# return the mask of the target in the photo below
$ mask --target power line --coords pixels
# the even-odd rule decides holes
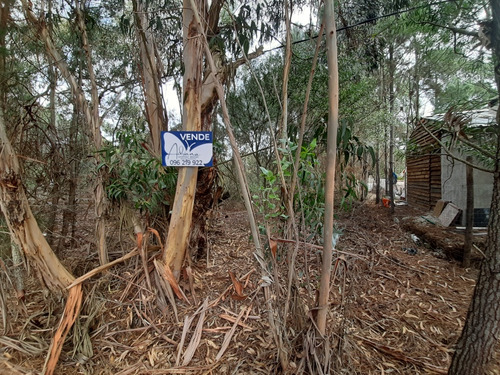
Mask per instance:
[[[423,5],[417,6],[412,7],[401,10],[396,11],[386,14],[371,18],[361,21],[352,25],[345,26],[339,28],[335,30],[338,32],[343,31],[363,25],[369,23],[371,23],[380,19],[391,17],[397,15],[411,12],[415,10],[424,8],[429,7],[435,5],[439,5],[452,2],[456,2],[456,0],[445,0]],[[318,38],[320,36],[319,34],[309,38],[295,41],[291,44],[297,44],[305,42]],[[286,47],[282,43],[281,45],[265,51],[263,52],[266,53],[275,50],[280,49]]]

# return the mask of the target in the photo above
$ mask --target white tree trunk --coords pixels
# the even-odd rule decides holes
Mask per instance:
[[[162,62],[157,58],[156,49],[156,45],[152,34],[148,27],[148,21],[142,0],[134,0],[133,3],[136,35],[140,51],[140,63],[139,68],[141,75],[145,106],[146,115],[149,126],[153,151],[157,157],[161,157],[161,131],[167,131],[167,118],[164,110],[160,84],[161,74],[160,67]]]
[[[183,7],[183,19],[184,63],[185,71],[183,81],[183,131],[201,131],[201,103],[202,69],[203,56],[202,52],[203,42],[200,36],[196,20],[189,0],[185,0]],[[192,167],[181,167],[179,171],[175,199],[172,209],[172,213],[163,259],[164,263],[171,268],[175,276],[179,276],[188,245],[197,179],[198,168]],[[201,8],[203,3],[198,0],[197,6]]]
[[[334,202],[335,174],[337,147],[336,143],[338,124],[338,72],[336,30],[334,14],[334,7],[333,0],[326,0],[325,5],[326,41],[329,76],[328,86],[329,88],[329,111],[327,137],[327,168],[326,173],[325,198],[324,238],[322,264],[318,302],[317,326],[320,332],[323,336],[326,331],[326,321],[329,304],[328,304],[330,288],[330,284],[332,261],[332,249]]]
[[[92,134],[94,146],[96,150],[100,150],[102,146],[101,121],[99,114],[99,98],[95,76],[92,63],[90,47],[87,37],[85,25],[81,13],[79,0],[75,0],[75,5],[77,13],[77,22],[82,34],[82,43],[87,59],[87,65],[91,86],[91,100],[90,105],[85,96],[83,89],[78,83],[65,60],[59,52],[54,43],[45,22],[41,22],[35,15],[32,10],[31,3],[27,0],[21,0],[24,12],[27,20],[37,32],[37,36],[45,45],[46,53],[50,60],[55,64],[70,87],[75,100],[78,107],[82,109],[83,114]],[[95,183],[94,197],[96,218],[96,233],[100,263],[104,264],[108,262],[108,256],[105,238],[105,220],[104,215],[106,204],[103,181],[103,171],[97,172],[97,179]],[[96,153],[96,166],[99,162],[99,158]]]
[[[0,205],[6,219],[7,224],[15,242],[23,250],[27,257],[34,265],[42,280],[50,290],[59,294],[66,293],[66,287],[75,279],[61,263],[50,247],[39,227],[32,213],[19,173],[19,162],[6,134],[3,112],[0,108],[0,147],[2,151],[0,155]]]

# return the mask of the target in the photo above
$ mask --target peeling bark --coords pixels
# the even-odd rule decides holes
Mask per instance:
[[[217,168],[215,158],[214,160],[214,167],[199,169],[196,192],[196,198],[193,209],[193,217],[190,242],[189,244],[192,257],[199,259],[205,254],[207,243],[207,218],[208,214],[217,202],[217,198],[214,194],[214,190],[216,185]],[[201,130],[206,131],[211,130],[213,112],[218,101],[217,88],[217,84],[226,84],[232,74],[242,65],[246,62],[246,58],[241,58],[229,63],[225,63],[224,52],[212,47],[212,55],[216,69],[215,74],[208,63],[204,73],[201,97]],[[218,24],[223,3],[223,0],[218,0],[211,3],[210,7],[205,17],[207,25],[206,29],[207,39],[217,35],[218,31]],[[255,59],[263,53],[263,48],[259,47],[258,49],[247,56],[247,60]]]
[[[192,223],[189,245],[190,249],[190,253],[193,259],[200,259],[206,254],[208,242],[207,238],[208,232],[208,227],[207,222],[209,213],[213,208],[216,203],[217,197],[215,193],[216,171],[215,167],[203,168],[198,171],[197,185],[196,190],[196,199],[193,206]]]
[[[89,75],[91,87],[91,102],[89,103],[85,97],[82,86],[78,84],[76,78],[71,72],[67,63],[58,50],[55,45],[45,22],[37,18],[32,10],[31,2],[27,0],[22,0],[22,4],[26,19],[32,26],[37,33],[38,38],[44,43],[47,56],[59,70],[69,86],[75,101],[75,105],[81,108],[87,124],[90,128],[95,149],[98,150],[102,148],[101,119],[99,115],[99,98],[96,81],[91,58],[90,47],[87,37],[85,26],[81,12],[79,0],[75,0],[75,6],[77,14],[77,22],[82,34],[82,44],[87,60],[87,67]],[[97,244],[100,263],[104,264],[108,262],[108,257],[105,236],[105,215],[106,202],[103,183],[104,179],[103,175],[104,171],[100,170],[97,174],[95,184],[94,196],[96,219],[96,230]],[[99,162],[99,157],[96,153],[96,166]]]
[[[201,103],[202,71],[202,42],[192,8],[189,0],[185,0],[183,8],[184,62],[185,71],[183,82],[183,131],[201,131]],[[164,264],[170,267],[175,277],[179,277],[181,268],[187,249],[192,220],[192,216],[197,179],[198,168],[192,167],[180,167],[178,177],[175,198],[172,208],[172,213],[163,259]],[[197,6],[202,10],[203,2],[198,0]]]
[[[90,83],[91,87],[90,120],[88,123],[92,132],[94,146],[97,151],[102,148],[101,119],[99,113],[99,97],[96,79],[93,67],[91,52],[91,47],[87,35],[86,28],[82,12],[82,7],[79,0],[75,0],[75,6],[77,17],[77,23],[81,33],[82,45],[86,57]],[[105,212],[107,203],[105,195],[103,169],[99,169],[97,172],[94,191],[96,222],[96,230],[98,254],[101,266],[109,262],[106,240],[106,231]],[[98,166],[100,159],[99,154],[95,154],[95,161]]]
[[[163,107],[163,103],[161,91],[161,67],[161,60],[157,58],[157,53],[155,41],[151,32],[147,27],[148,21],[142,0],[133,0],[135,27],[140,53],[140,61],[139,68],[141,75],[146,115],[149,126],[153,151],[156,157],[161,157],[161,131],[168,131],[168,123],[167,116]]]
[[[0,155],[0,205],[10,231],[16,244],[22,249],[41,277],[43,281],[50,290],[58,294],[66,293],[65,288],[75,279],[61,263],[50,247],[39,227],[32,213],[21,179],[18,159],[6,134],[3,112],[0,108],[0,147],[2,151]]]
[[[167,241],[167,247],[163,257],[164,262],[171,266],[175,265],[179,269],[173,271],[176,276],[179,271],[187,249],[190,230],[193,234],[191,238],[195,256],[199,256],[198,249],[203,249],[206,241],[206,214],[214,204],[213,188],[216,176],[215,167],[198,173],[200,178],[198,182],[196,174],[184,171],[185,167],[180,169],[176,194]],[[196,21],[193,15],[189,1],[185,1],[184,6],[183,20],[185,25],[189,24],[189,28],[183,30],[192,36],[185,37],[185,43],[184,56],[185,60],[183,130],[211,130],[211,116],[216,103],[220,98],[218,91],[220,85],[225,83],[232,73],[247,61],[244,57],[227,64],[224,63],[223,51],[212,51],[211,56],[217,61],[207,65],[199,93],[196,111],[198,117],[194,120],[187,119],[188,113],[194,114],[191,110],[196,105],[188,101],[193,100],[192,92],[196,89],[189,89],[193,83],[193,75],[188,73],[193,63],[203,61],[201,38],[203,34],[198,34]],[[205,11],[205,3],[200,1],[195,2],[201,15],[204,15],[200,29],[205,31],[209,37],[217,34],[218,23],[223,1],[218,0],[211,3],[209,10]],[[249,60],[260,56],[263,52],[263,48],[261,47],[247,56]],[[194,196],[196,192],[196,203],[189,201],[185,195]],[[201,83],[201,70],[203,66],[199,65],[199,78]],[[183,182],[183,190],[179,190],[181,179]],[[196,42],[196,58],[193,53]],[[196,120],[197,128],[193,127]],[[182,206],[181,213],[181,202],[185,202]],[[176,251],[180,252],[174,257]],[[194,182],[194,188],[190,185]],[[188,8],[190,13],[185,12]],[[188,224],[188,228],[183,227]],[[189,214],[190,218],[185,217]]]

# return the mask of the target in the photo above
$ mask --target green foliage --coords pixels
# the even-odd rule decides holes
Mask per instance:
[[[321,236],[323,226],[324,204],[324,174],[319,171],[319,161],[317,157],[317,141],[315,139],[308,144],[303,146],[301,152],[299,166],[297,173],[298,178],[297,181],[298,185],[294,198],[294,210],[302,214],[297,216],[299,224],[306,232],[310,234],[310,239],[314,238],[318,240]],[[279,176],[274,172],[268,169],[261,167],[261,172],[265,182],[259,188],[259,193],[253,196],[254,202],[260,212],[266,221],[273,221],[273,219],[288,219],[287,211],[282,200],[281,181]],[[286,181],[289,182],[293,174],[293,162],[297,148],[296,144],[290,142],[279,149],[282,156],[281,163],[281,168]]]
[[[343,194],[340,203],[340,207],[348,212],[351,209],[354,202],[359,200],[358,191],[359,186],[366,191],[368,190],[366,183],[356,178],[355,173],[343,171],[341,174],[342,180],[345,184],[342,188]]]
[[[106,168],[108,176],[105,186],[107,195],[110,200],[121,203],[127,201],[131,203],[135,208],[151,215],[163,214],[164,208],[170,204],[175,192],[176,176],[176,170],[171,168],[166,169],[161,164],[161,160],[153,157],[145,146],[144,139],[132,133],[124,133],[120,138],[120,147],[110,146],[104,148],[99,152],[102,158],[99,168]]]
[[[355,158],[359,161],[361,161],[367,156],[369,156],[371,160],[371,165],[374,166],[376,161],[375,154],[373,147],[362,142],[359,137],[353,135],[351,128],[347,121],[341,121],[341,123],[337,133],[337,145],[339,162],[342,171],[349,162],[351,158]]]
[[[349,166],[353,165],[355,161],[368,164],[373,168],[376,162],[376,158],[374,148],[370,145],[368,145],[352,132],[352,127],[347,120],[342,120],[337,133],[337,164],[340,168],[340,181],[342,192],[342,197],[340,201],[340,205],[342,209],[349,210],[352,206],[353,201],[359,200],[358,190],[362,189],[367,190],[367,184],[359,179]]]
[[[280,194],[280,185],[277,181],[277,176],[271,171],[261,166],[261,172],[265,179],[266,184],[260,187],[260,195],[253,195],[254,202],[259,210],[260,213],[263,214],[266,221],[279,217],[286,218],[284,205],[282,204]]]
[[[221,46],[220,50],[229,52],[234,56],[241,56],[243,53],[248,54],[254,42],[262,43],[270,41],[278,29],[281,21],[280,16],[281,7],[273,6],[273,1],[264,4],[259,2],[255,5],[254,4],[240,3],[232,0],[227,2],[225,9],[222,10],[219,24],[216,30],[212,30],[214,35],[209,42]]]
[[[460,131],[460,135],[473,145],[476,147],[472,147],[457,138],[456,129],[451,129],[446,126],[441,127],[441,140],[448,149],[458,152],[462,155],[469,155],[474,158],[474,162],[484,168],[488,168],[494,171],[495,159],[490,156],[495,154],[497,146],[498,133],[497,126],[492,124],[482,126],[465,124]]]
[[[323,230],[324,216],[324,204],[325,200],[324,187],[325,174],[320,172],[320,164],[317,153],[318,149],[317,140],[313,139],[310,143],[302,147],[298,173],[299,179],[299,184],[296,195],[294,198],[295,203],[294,205],[302,215],[299,218],[302,226],[309,235],[309,238],[319,242]]]

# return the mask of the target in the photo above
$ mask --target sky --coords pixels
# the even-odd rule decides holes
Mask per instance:
[[[178,97],[174,87],[174,83],[172,79],[162,86],[165,97],[166,106],[169,117],[169,124],[175,125],[181,122],[181,109],[179,105]],[[310,21],[311,7],[305,7],[301,10],[297,10],[292,13],[292,23],[296,25],[308,25]],[[264,51],[271,50],[282,45],[278,38],[264,44]],[[257,49],[260,46],[253,43],[250,48],[250,52]],[[283,53],[276,49],[277,53]],[[283,37],[283,44],[284,42],[284,36]],[[284,29],[282,33],[284,35]]]

